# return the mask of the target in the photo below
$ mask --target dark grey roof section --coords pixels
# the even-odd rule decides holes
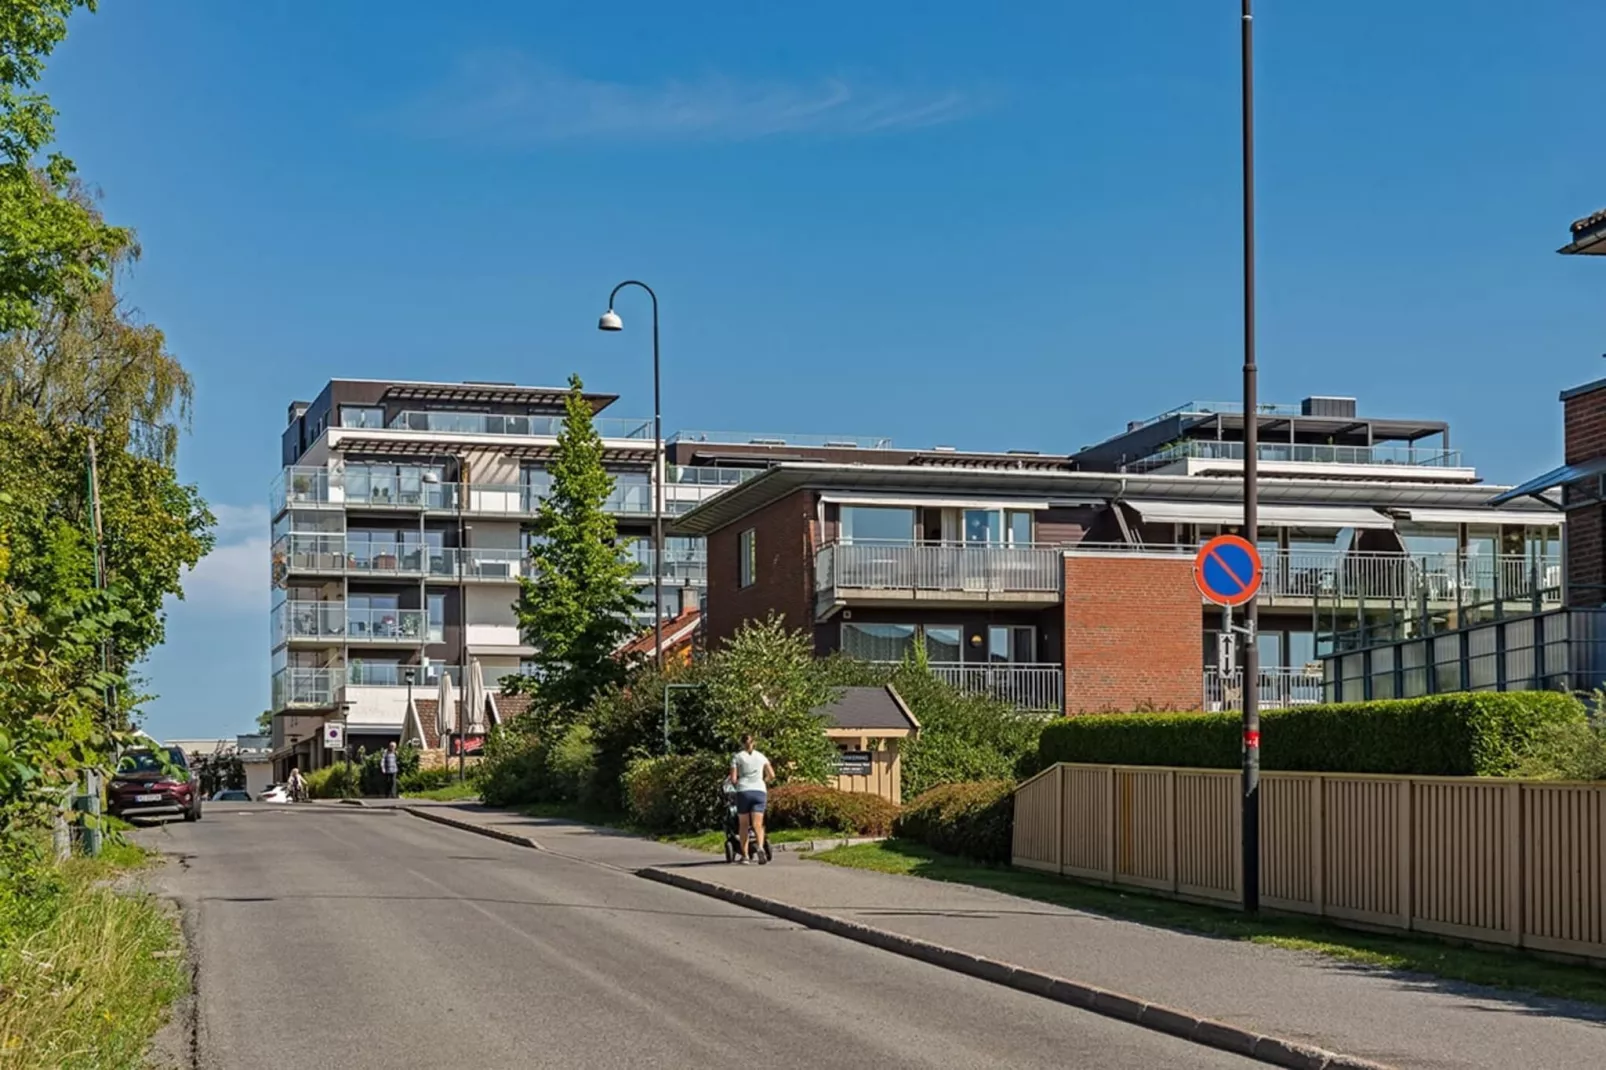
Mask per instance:
[[[800,489],[879,491],[904,495],[925,493],[940,496],[971,493],[987,495],[990,500],[1015,496],[1025,500],[1094,498],[1109,501],[1131,498],[1146,500],[1241,502],[1243,482],[1237,478],[1027,470],[944,468],[920,466],[852,465],[809,462],[782,464],[707,501],[670,522],[676,534],[706,535]],[[1396,507],[1487,508],[1490,495],[1508,488],[1475,483],[1433,483],[1347,480],[1262,478],[1259,483],[1262,502],[1293,504],[1350,504],[1384,508]]]
[[[1560,400],[1564,402],[1576,397],[1595,392],[1606,387],[1606,377],[1564,390],[1560,394]]]
[[[814,712],[825,717],[837,728],[872,730],[915,730],[919,726],[892,685],[878,687],[845,687],[835,701],[818,708]]]
[[[1544,492],[1578,482],[1585,479],[1606,474],[1606,456],[1572,465],[1561,466],[1491,498],[1487,504],[1494,506],[1503,505],[1518,499],[1531,496],[1559,508],[1551,499],[1543,497]]]

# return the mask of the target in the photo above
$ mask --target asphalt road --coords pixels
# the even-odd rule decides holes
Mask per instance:
[[[199,825],[169,824],[138,835],[174,857],[154,880],[188,912],[197,972],[197,1051],[201,1070],[267,1070],[338,1066],[345,1070],[668,1067],[913,1067],[1246,1068],[1260,1065],[597,866],[477,837],[398,813],[336,808],[213,804]]]

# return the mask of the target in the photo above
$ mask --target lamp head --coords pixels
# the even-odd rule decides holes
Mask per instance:
[[[598,329],[604,331],[616,332],[622,330],[623,326],[621,318],[610,308],[599,318]]]

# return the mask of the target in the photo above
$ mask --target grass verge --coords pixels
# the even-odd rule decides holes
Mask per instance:
[[[1295,916],[1263,915],[1253,919],[1232,911],[1088,884],[1004,866],[989,866],[939,853],[917,844],[893,840],[880,843],[841,847],[812,855],[814,859],[835,865],[965,884],[1066,907],[1154,926],[1214,937],[1319,954],[1338,960],[1394,970],[1417,972],[1442,978],[1606,1005],[1606,973],[1586,966],[1554,962],[1517,952],[1457,946],[1436,940],[1350,930]]]
[[[664,842],[707,852],[718,853],[723,850],[725,835],[723,831],[716,830],[692,834],[684,834],[659,837]],[[783,829],[770,832],[767,839],[776,844],[804,842],[816,840],[841,840],[844,834],[825,829]]]
[[[14,874],[0,880],[0,1070],[120,1070],[141,1065],[148,1044],[187,982],[177,947],[176,923],[152,896],[117,891],[111,883],[117,876],[147,862],[146,852],[131,843],[112,841],[97,860],[75,860],[63,866],[33,869],[28,880]]]
[[[470,782],[457,782],[440,788],[416,792],[402,792],[402,798],[407,799],[437,801],[465,801],[478,798],[479,790]]]
[[[690,834],[654,834],[634,824],[624,815],[616,811],[579,803],[551,803],[520,806],[517,811],[531,817],[570,821],[603,827],[657,841],[706,852],[717,853],[722,850],[725,834],[717,829]],[[842,834],[822,829],[784,829],[771,831],[769,838],[776,843],[799,842],[824,839],[841,838]]]

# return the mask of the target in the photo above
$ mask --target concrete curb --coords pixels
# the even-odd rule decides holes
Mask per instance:
[[[432,812],[418,807],[404,806],[397,809],[421,819],[520,846],[543,851],[542,846],[533,838],[517,834]]]
[[[636,872],[642,878],[711,897],[959,973],[1049,999],[1175,1037],[1292,1070],[1394,1070],[1384,1064],[1270,1036],[1080,982],[1065,979],[777,901],[670,870],[650,866]]]
[[[839,847],[883,842],[881,838],[834,838],[808,841],[778,842],[769,845],[777,852],[814,852],[830,850]]]

